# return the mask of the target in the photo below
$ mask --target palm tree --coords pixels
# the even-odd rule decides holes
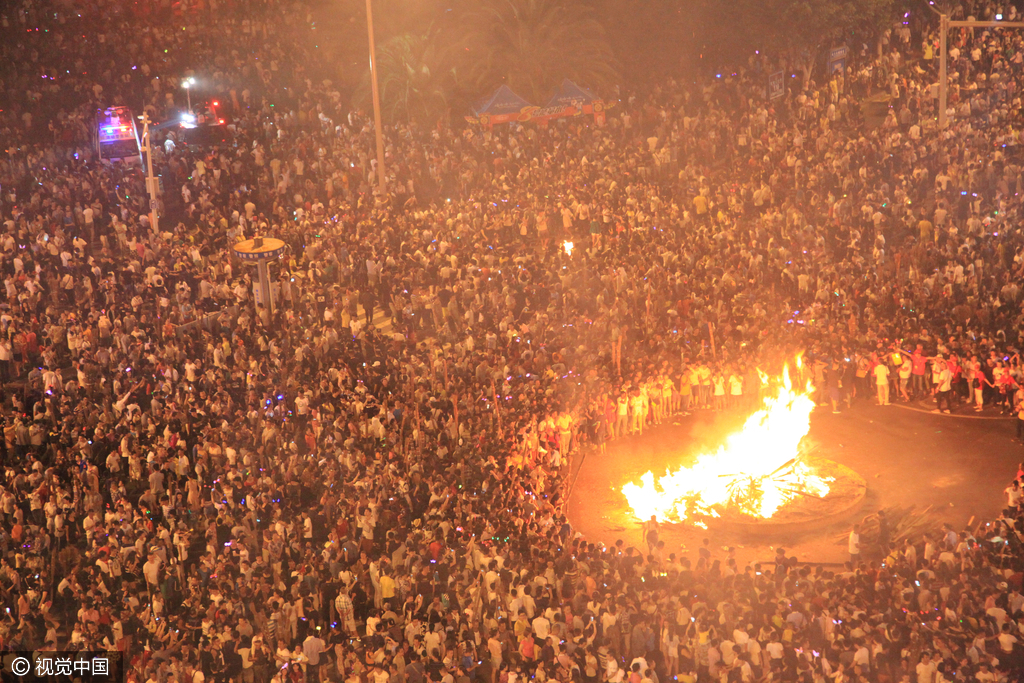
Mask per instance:
[[[454,84],[454,68],[445,67],[446,58],[443,42],[431,36],[401,35],[390,39],[379,46],[377,58],[382,116],[389,123],[404,121],[431,125],[447,115],[449,93]],[[370,101],[369,72],[364,77],[354,97],[355,104],[365,107]]]
[[[312,3],[312,15],[319,47],[324,53],[323,65],[331,65],[336,70],[332,75],[343,91],[357,96],[361,84],[366,85],[369,66],[365,0],[318,0]],[[379,51],[393,38],[424,34],[423,27],[438,23],[439,19],[451,16],[455,12],[444,12],[445,0],[372,0],[376,43]],[[434,72],[434,64],[429,67]]]
[[[581,0],[484,0],[478,7],[466,11],[458,22],[462,38],[459,42],[460,80],[465,87],[482,95],[502,83],[535,104],[542,104],[565,77],[599,91],[612,85],[618,80],[618,64],[602,25],[595,17],[592,8]]]
[[[803,72],[806,88],[816,68],[824,65],[823,55],[826,48],[853,41],[856,34],[863,42],[875,38],[891,24],[893,13],[893,0],[738,0],[734,5],[760,33],[768,48],[777,54],[788,55]]]

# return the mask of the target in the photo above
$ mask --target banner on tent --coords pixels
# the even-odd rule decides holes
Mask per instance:
[[[603,125],[605,121],[606,111],[615,104],[597,98],[592,92],[579,86],[568,79],[564,79],[546,106],[540,107],[531,104],[516,94],[506,85],[502,85],[489,97],[476,104],[473,108],[473,114],[465,117],[468,122],[486,127],[513,122],[535,122],[542,126],[555,119],[588,115],[593,115],[596,123]]]

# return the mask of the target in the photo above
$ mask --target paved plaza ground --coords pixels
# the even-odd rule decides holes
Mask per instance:
[[[916,505],[918,509],[932,506],[938,521],[950,521],[959,531],[974,515],[980,520],[998,516],[1006,488],[1024,457],[1024,446],[1014,440],[1015,420],[940,415],[906,406],[881,407],[864,403],[837,415],[820,408],[812,415],[810,438],[817,447],[817,453],[852,468],[867,481],[868,490],[862,506],[834,520],[804,528],[788,528],[772,530],[714,526],[708,531],[682,524],[662,525],[661,538],[666,541],[666,551],[686,554],[694,563],[703,538],[711,538],[717,557],[724,559],[726,546],[735,546],[738,561],[770,560],[779,545],[801,560],[838,564],[848,559],[846,545],[836,543],[836,535],[848,531],[854,522],[882,507]],[[631,515],[620,488],[627,481],[637,481],[649,469],[657,475],[688,462],[691,456],[717,446],[726,434],[742,425],[743,414],[714,414],[706,411],[673,420],[642,435],[611,442],[603,455],[593,451],[573,461],[575,481],[568,507],[570,522],[591,541],[612,545],[618,538],[646,552],[639,521]]]

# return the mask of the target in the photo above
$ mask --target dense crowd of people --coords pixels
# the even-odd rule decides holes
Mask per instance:
[[[576,534],[565,517],[567,456],[695,410],[748,409],[761,401],[762,377],[799,351],[820,403],[844,411],[856,401],[934,401],[935,410],[995,405],[1024,419],[1021,362],[1020,99],[1024,38],[1016,32],[958,30],[951,33],[949,129],[935,130],[935,29],[931,16],[909,18],[827,83],[793,75],[785,98],[766,101],[764,61],[726,78],[671,80],[622,98],[601,127],[586,119],[486,130],[397,124],[386,129],[387,195],[376,192],[373,128],[319,72],[315,25],[304,0],[239,0],[124,9],[121,3],[27,0],[0,15],[5,105],[0,112],[0,264],[6,295],[0,307],[0,380],[4,381],[0,545],[0,641],[4,650],[122,650],[133,682],[519,683],[524,678],[565,683],[953,681],[1015,681],[1024,669],[1020,477],[1017,471],[1002,517],[975,529],[942,529],[922,539],[887,538],[840,572],[786,558],[744,568],[707,545],[694,557],[597,544]],[[144,179],[137,165],[99,161],[90,137],[97,108],[125,104],[165,122],[187,110],[183,79],[195,75],[196,107],[226,122],[207,131],[162,130],[154,158],[163,186],[160,224],[152,226]],[[252,271],[233,257],[231,245],[256,234],[282,238],[287,254],[275,265],[275,310],[254,301]],[[877,127],[861,121],[861,99],[886,93],[892,107]],[[1017,8],[966,2],[956,16],[1014,18]]]

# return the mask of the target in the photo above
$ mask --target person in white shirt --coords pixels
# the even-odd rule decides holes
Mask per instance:
[[[860,524],[855,524],[848,537],[848,548],[851,563],[854,569],[856,569],[860,559],[861,548],[860,547]]]
[[[147,561],[143,566],[143,573],[148,583],[152,586],[156,586],[158,583],[159,570],[161,565],[161,561],[155,553],[151,553]]]
[[[878,401],[878,405],[890,405],[889,394],[889,368],[883,363],[878,363],[873,370],[873,374],[875,378]]]
[[[870,653],[865,644],[862,641],[854,654],[853,661],[854,664],[861,667],[862,671],[867,672],[870,668]]]
[[[306,667],[307,680],[317,680],[317,672],[319,668],[321,656],[325,649],[325,644],[318,634],[311,634],[303,641],[302,648],[302,652],[308,660]]]
[[[1014,480],[1004,491],[1007,497],[1007,506],[1011,508],[1017,508],[1024,497],[1024,489],[1022,489],[1018,480]]]
[[[534,618],[536,610],[536,603],[530,592],[529,587],[523,589],[522,602],[523,608],[526,612],[528,618],[532,620]]]
[[[922,655],[921,661],[916,665],[917,683],[934,683],[936,669],[936,665],[931,659],[930,653],[926,652]]]
[[[750,640],[749,634],[744,630],[738,627],[733,630],[732,638],[739,652],[742,653],[747,652],[747,647]]]
[[[1010,623],[1003,623],[998,640],[1000,648],[1004,653],[1009,654],[1013,652],[1015,646],[1019,639],[1010,632]]]
[[[11,368],[13,357],[12,343],[8,338],[0,339],[0,381],[5,382],[10,381],[11,372]]]
[[[723,664],[727,667],[732,667],[736,660],[738,655],[735,645],[736,644],[729,640],[723,640],[720,644],[719,648],[721,653]]]
[[[532,622],[532,627],[535,635],[538,640],[542,641],[546,640],[550,632],[551,622],[542,614],[536,617]]]
[[[1006,680],[1004,679],[998,679],[995,674],[995,673],[990,670],[990,666],[988,662],[979,662],[979,669],[975,674],[975,679],[980,683],[994,683],[998,680]]]
[[[381,665],[375,663],[371,672],[370,673],[370,679],[371,683],[388,683],[390,676],[388,672],[383,669]]]
[[[745,653],[740,656],[740,679],[741,683],[752,683],[754,676],[751,664],[751,655]]]
[[[939,368],[936,397],[937,405],[935,412],[939,412],[943,411],[943,404],[945,404],[945,412],[950,413],[952,405],[950,395],[951,390],[952,374],[946,362],[941,360],[937,362]]]

